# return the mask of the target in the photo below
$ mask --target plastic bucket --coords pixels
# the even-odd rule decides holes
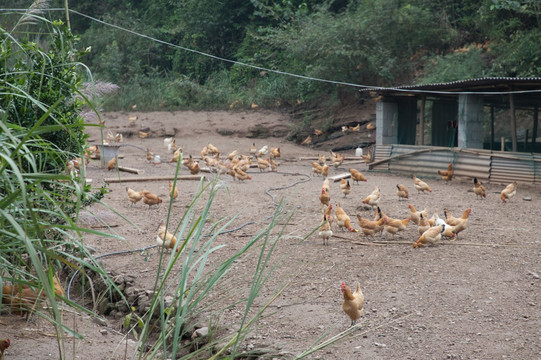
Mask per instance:
[[[103,167],[107,167],[108,162],[112,159],[116,157],[118,157],[118,150],[120,146],[118,145],[98,145],[99,151],[100,149],[101,166]]]
[[[363,149],[359,147],[357,148],[356,148],[355,152],[355,156],[360,157],[363,155]]]

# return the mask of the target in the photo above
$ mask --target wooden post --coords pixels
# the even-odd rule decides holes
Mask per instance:
[[[539,118],[538,106],[535,106],[534,111],[533,122],[532,141],[532,147],[531,151],[535,153],[536,141],[538,129],[538,116]]]
[[[502,152],[505,151],[505,137],[502,136],[501,139],[501,150]]]
[[[527,151],[528,140],[529,134],[529,129],[526,129],[525,133],[524,146],[524,151]]]
[[[494,113],[494,106],[491,106],[490,108],[491,120],[491,134],[490,149],[493,150],[494,150],[495,135],[494,122],[495,124]]]
[[[426,99],[426,95],[421,96],[420,115],[420,140],[419,144],[424,146],[424,133],[425,129],[424,125],[425,121],[425,111]]]
[[[512,150],[513,152],[517,152],[517,128],[515,112],[515,108],[514,95],[510,93],[510,106],[511,118],[511,122],[512,130],[511,128],[512,144]]]

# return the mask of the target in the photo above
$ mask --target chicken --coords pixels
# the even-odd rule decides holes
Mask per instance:
[[[335,168],[337,168],[342,164],[345,159],[341,154],[330,151],[330,160],[332,164]]]
[[[207,155],[208,151],[208,147],[206,146],[205,145],[201,151],[201,158],[203,158]]]
[[[413,222],[417,225],[419,225],[420,217],[421,212],[425,218],[426,216],[427,218],[428,214],[426,207],[423,211],[419,212],[412,204],[408,204],[408,205],[410,212],[410,217]]]
[[[323,167],[316,162],[312,162],[312,170],[314,173],[315,174],[320,174],[321,176],[323,169]]]
[[[254,142],[250,148],[249,152],[252,156],[256,156],[255,155],[257,151],[257,148],[256,147]]]
[[[409,199],[409,192],[407,188],[402,184],[397,184],[397,195],[399,199],[399,201],[402,199]]]
[[[423,233],[415,243],[413,243],[413,248],[422,247],[426,244],[434,244],[441,240],[442,235],[445,229],[446,228],[442,225],[436,225],[438,226],[431,227]]]
[[[329,237],[330,239],[333,235],[331,224],[329,216],[324,214],[322,223],[319,229],[319,234],[318,232],[319,237],[323,239],[323,245],[328,245]]]
[[[173,142],[174,142],[174,138],[172,137],[166,137],[168,138],[164,138],[163,143],[164,143],[164,147],[168,148],[167,147]]]
[[[270,168],[271,166],[271,171],[277,171],[277,169],[279,165],[276,161],[271,158],[269,158]]]
[[[251,105],[251,109],[253,110],[257,110],[259,108],[259,104],[258,106],[255,102],[252,102]]]
[[[421,235],[427,230],[431,227],[431,226],[426,216],[424,216],[421,212],[419,216],[418,231],[420,236]]]
[[[41,301],[45,300],[46,296],[43,291],[36,291],[27,285],[23,284],[24,285],[3,285],[2,296],[1,303],[11,309],[15,314],[26,315],[26,319],[40,307]]]
[[[234,178],[240,180],[238,181],[251,180],[253,179],[247,174],[239,168],[236,168],[232,171],[234,171]]]
[[[408,224],[411,219],[410,218],[406,218],[402,220],[390,218],[386,216],[383,219],[384,226],[384,230],[391,234],[394,241],[394,236],[400,231],[406,230]]]
[[[361,155],[362,159],[366,162],[364,163],[370,163],[372,160],[371,154],[369,154],[363,155],[365,154]]]
[[[174,248],[177,241],[177,238],[166,229],[166,225],[165,221],[160,224],[160,225],[158,229],[158,234],[156,238],[156,243],[160,246],[166,247],[167,248],[172,249]],[[177,249],[177,253],[178,251],[180,249]]]
[[[323,165],[325,166],[322,166],[321,171],[321,175],[325,177],[327,177],[329,173],[329,167],[327,165]]]
[[[263,146],[261,149],[259,149],[255,155],[257,157],[261,157],[267,154],[268,152],[268,145]]]
[[[329,206],[330,199],[330,195],[328,190],[324,188],[322,188],[319,198],[321,205],[322,210],[323,210],[325,206]]]
[[[455,218],[448,209],[444,209],[444,213],[446,218],[445,221],[447,224],[451,226],[451,230],[458,238],[458,234],[467,228],[469,216],[472,211],[469,207],[468,209],[465,210],[460,218]]]
[[[314,129],[314,135],[317,136],[321,136],[323,133],[323,131],[319,129]]]
[[[326,163],[326,156],[324,155],[319,155],[318,153],[318,163],[322,166],[324,166]]]
[[[349,132],[349,130],[348,126],[341,126],[341,129],[343,133],[346,133],[348,130]]]
[[[132,205],[138,202],[143,198],[143,194],[142,191],[138,192],[128,187],[126,187],[126,191],[128,195],[129,199],[129,200],[132,204],[130,205]]]
[[[447,182],[451,181],[454,174],[453,168],[453,164],[451,163],[450,162],[446,171],[442,170],[438,170],[438,174],[442,177],[443,180]]]
[[[232,152],[228,154],[227,158],[228,160],[232,160],[236,157],[238,156],[238,150],[236,150],[232,151]]]
[[[344,197],[348,197],[347,196],[351,191],[351,186],[349,182],[349,180],[341,179],[341,181],[340,188],[344,195]]]
[[[169,191],[170,195],[173,200],[177,198],[178,196],[178,186],[175,185],[173,181],[169,181]]]
[[[324,190],[325,188],[327,192],[330,192],[330,185],[329,180],[330,179],[326,178],[323,183],[322,187]]]
[[[258,167],[260,171],[261,172],[265,171],[269,166],[269,160],[267,159],[259,158],[258,156],[257,161]]]
[[[474,177],[474,182],[473,191],[476,195],[476,199],[479,199],[477,198],[481,197],[481,199],[486,198],[486,189],[476,177]]]
[[[113,142],[114,142],[118,143],[123,142],[123,135],[121,133],[117,133],[114,137]]]
[[[115,157],[108,161],[107,166],[108,171],[115,169],[117,165],[117,158],[115,155]]]
[[[324,218],[326,218],[330,225],[331,229],[335,220],[335,216],[332,213],[333,208],[332,204],[329,204],[325,210],[323,214],[324,216]]]
[[[301,143],[301,145],[307,145],[311,144],[311,140],[312,140],[311,136],[308,136],[308,137],[304,139]]]
[[[432,226],[443,226],[442,235],[442,236],[449,237],[454,237],[456,236],[453,230],[454,227],[448,224],[442,219],[441,219],[437,213],[436,211],[433,215],[432,219],[429,219],[429,224]]]
[[[168,153],[172,154],[176,152],[177,150],[177,148],[176,143],[174,138],[171,143],[169,143],[167,147],[168,151]]]
[[[272,158],[276,158],[281,156],[280,150],[279,146],[278,148],[271,147],[270,150],[271,159]]]
[[[361,317],[363,309],[364,300],[364,296],[360,288],[359,282],[356,282],[355,287],[355,291],[352,293],[350,288],[342,281],[341,287],[341,291],[343,295],[343,299],[342,308],[344,312],[348,315],[351,320],[351,326],[355,325],[356,321]]]
[[[373,207],[377,207],[381,197],[379,189],[376,185],[372,193],[365,198],[362,202],[364,204],[365,204],[369,205]]]
[[[0,360],[2,360],[4,353],[4,352],[8,347],[9,349],[10,343],[10,339],[0,339]]]
[[[182,153],[182,147],[178,147],[178,149],[173,153],[173,157],[171,158],[170,163],[177,162],[180,157],[181,157]]]
[[[358,123],[355,127],[349,126],[349,130],[353,132],[359,132],[360,130],[360,123]]]
[[[376,127],[374,124],[370,123],[369,122],[366,126],[366,129],[369,130],[374,130]]]
[[[413,174],[414,187],[419,193],[422,192],[424,193],[424,191],[432,192],[432,189],[426,183],[419,179],[414,175]]]
[[[375,234],[380,233],[383,231],[384,227],[384,222],[383,218],[379,218],[378,220],[369,220],[364,218],[360,215],[357,215],[359,225],[360,225],[362,233],[366,236],[371,236],[373,239]]]
[[[147,147],[146,158],[148,162],[149,160],[149,162],[153,160],[154,156],[153,152],[148,148]]]
[[[219,155],[220,153],[219,149],[212,144],[210,142],[207,146],[207,154],[212,155]]]
[[[344,228],[351,232],[356,232],[359,230],[353,229],[351,225],[350,218],[346,213],[341,207],[339,203],[336,207],[335,212],[336,222],[339,228]]]
[[[161,203],[162,203],[162,198],[161,200],[158,196],[153,194],[146,190],[144,190],[142,191],[143,195],[143,202],[148,205],[149,205],[149,210],[152,205],[157,205]]]
[[[135,126],[136,120],[137,122],[138,117],[136,116],[129,115],[128,117],[130,124],[130,126]]]
[[[355,182],[363,181],[367,182],[367,180],[361,172],[355,169],[351,168],[350,167],[349,171],[351,175],[352,180]]]
[[[516,181],[512,183],[506,186],[506,187],[501,193],[501,199],[503,203],[515,196],[516,192],[517,183]]]
[[[139,131],[138,134],[141,139],[144,139],[149,137],[150,135],[150,131],[146,132],[142,131]]]
[[[200,171],[200,167],[198,162],[196,161],[192,161],[192,162],[187,165],[186,165],[190,171],[191,174],[193,175],[197,175]]]

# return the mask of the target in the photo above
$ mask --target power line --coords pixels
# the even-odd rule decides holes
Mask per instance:
[[[501,91],[489,92],[491,91],[482,92],[460,91],[452,92],[448,91],[426,90],[408,89],[393,87],[383,87],[345,82],[312,77],[263,67],[221,57],[193,49],[174,44],[113,24],[104,21],[72,9],[69,9],[69,12],[89,19],[106,26],[113,28],[168,46],[190,52],[217,60],[237,65],[282,75],[308,80],[322,82],[331,84],[348,86],[352,87],[377,91],[390,91],[425,94],[455,95],[459,94],[468,95],[503,95],[533,93],[541,93],[541,89],[536,90]],[[3,12],[11,11],[18,12],[27,12],[28,9],[0,9]],[[65,8],[51,8],[42,10],[50,11],[65,11]]]

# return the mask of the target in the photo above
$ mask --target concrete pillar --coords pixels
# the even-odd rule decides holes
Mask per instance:
[[[398,125],[397,121],[398,117],[398,104],[393,102],[379,101],[376,104],[376,145],[397,144]]]
[[[483,147],[484,134],[483,129],[483,118],[484,114],[483,107],[483,97],[479,95],[460,94],[459,96],[458,117],[458,148],[477,148],[482,149]]]

